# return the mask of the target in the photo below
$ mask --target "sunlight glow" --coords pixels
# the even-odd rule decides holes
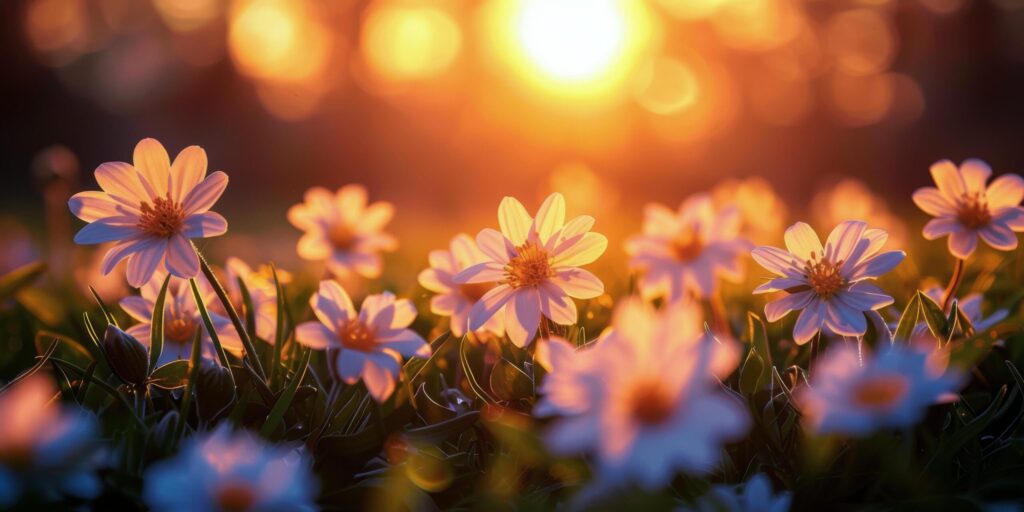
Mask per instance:
[[[450,67],[459,53],[461,42],[461,34],[458,26],[450,15],[439,9],[431,7],[408,7],[392,5],[382,5],[374,8],[366,16],[362,31],[361,44],[364,57],[377,76],[392,81],[413,81],[435,77]]]

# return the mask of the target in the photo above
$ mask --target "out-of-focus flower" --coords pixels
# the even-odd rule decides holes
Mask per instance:
[[[303,203],[295,205],[289,210],[287,216],[292,225],[305,232],[298,242],[297,252],[303,259],[315,261],[326,260],[327,268],[340,278],[352,273],[372,279],[380,276],[383,266],[380,251],[394,251],[399,243],[392,235],[383,231],[394,215],[394,208],[391,203],[380,201],[367,205],[367,190],[361,185],[346,185],[334,193],[320,187],[311,188],[305,194]]]
[[[882,428],[905,428],[913,425],[922,417],[927,407],[940,401],[944,395],[955,391],[963,380],[957,372],[936,366],[928,351],[898,343],[885,348],[861,362],[861,356],[855,348],[843,345],[830,350],[816,363],[810,376],[810,384],[799,389],[795,398],[802,410],[804,423],[816,433],[862,436]]]
[[[171,277],[168,287],[164,308],[164,344],[157,365],[162,365],[174,360],[189,358],[196,329],[202,329],[203,356],[214,360],[217,356],[212,341],[204,326],[188,281]],[[148,348],[151,340],[152,316],[158,296],[166,274],[157,271],[150,281],[140,288],[140,295],[127,297],[118,302],[121,308],[139,323],[125,331]],[[225,350],[238,356],[245,349],[229,318],[210,311],[210,315],[220,342]],[[203,300],[209,306],[218,300],[213,294],[211,286],[200,286],[200,290],[205,290]]]
[[[231,256],[226,261],[224,286],[233,305],[240,314],[244,314],[245,307],[239,280],[243,282],[248,291],[253,305],[256,328],[256,334],[259,338],[272,344],[274,344],[277,326],[277,291],[273,276],[273,272],[269,265],[264,265],[254,269],[242,260]],[[227,313],[219,300],[214,300],[207,304],[210,309],[227,317]],[[278,278],[282,285],[289,283],[291,279],[291,275],[285,271],[277,270]]]
[[[796,344],[805,344],[824,327],[840,336],[861,336],[867,331],[867,320],[864,313],[882,308],[893,303],[893,299],[872,283],[866,282],[889,272],[906,257],[903,251],[880,252],[888,237],[883,230],[867,228],[866,222],[846,221],[838,225],[830,234],[823,248],[817,235],[809,225],[800,221],[786,230],[785,240],[788,251],[773,247],[764,246],[753,249],[752,255],[759,264],[777,276],[754,290],[755,294],[785,291],[789,294],[766,305],[765,314],[769,322],[777,321],[794,310],[802,310],[792,333]]]
[[[27,228],[15,218],[5,216],[0,218],[0,276],[15,269],[38,260],[40,256],[40,252]]]
[[[720,484],[712,486],[710,490],[696,502],[695,507],[686,509],[702,512],[788,512],[792,501],[792,494],[787,492],[775,494],[768,478],[763,474],[758,473],[741,486],[736,486]]]
[[[897,216],[892,214],[887,204],[882,198],[875,194],[861,181],[850,178],[846,178],[817,193],[811,203],[811,210],[815,215],[815,220],[821,226],[834,226],[847,219],[860,219],[871,225],[885,230],[889,236],[888,240],[891,245],[902,248],[906,240],[906,226]]]
[[[135,148],[132,165],[124,162],[110,162],[102,164],[95,170],[95,177],[103,191],[89,191],[76,194],[69,201],[70,212],[88,223],[75,237],[75,243],[94,244],[117,241],[117,245],[106,253],[102,266],[103,273],[108,274],[120,260],[128,258],[127,280],[134,287],[143,287],[160,267],[174,275],[184,279],[195,277],[200,271],[199,255],[189,239],[219,236],[227,232],[227,222],[222,216],[209,210],[221,195],[228,183],[228,176],[219,170],[207,176],[207,155],[199,146],[190,146],[181,151],[172,164],[165,149],[155,139],[142,139]]]
[[[385,401],[393,392],[399,375],[402,356],[428,357],[431,352],[430,346],[419,334],[408,328],[418,313],[409,299],[397,299],[393,294],[386,292],[366,297],[358,312],[345,291],[337,282],[326,280],[320,283],[319,291],[310,298],[310,305],[319,320],[302,323],[296,327],[295,338],[302,344],[315,350],[328,350],[328,361],[334,377],[352,385],[361,378],[372,396],[379,402]]]
[[[115,242],[99,245],[94,251],[90,248],[86,254],[75,254],[81,257],[80,263],[74,267],[73,276],[83,296],[90,296],[90,285],[105,301],[116,301],[128,295],[130,291],[125,279],[125,269],[126,265],[123,261],[117,265],[107,274],[103,273],[103,260],[106,253],[116,245]]]
[[[785,223],[788,215],[786,204],[775,192],[770,183],[760,176],[753,176],[741,180],[731,179],[720,182],[711,192],[716,207],[723,209],[730,206],[738,208],[742,217],[741,234],[757,243],[763,244],[775,242]]]
[[[708,298],[716,293],[718,286],[717,279],[721,277],[738,282],[743,276],[743,259],[751,247],[750,243],[740,236],[741,218],[738,208],[729,207],[716,211],[709,195],[698,194],[683,202],[678,211],[674,212],[662,205],[653,203],[646,206],[643,233],[632,237],[626,242],[626,251],[630,257],[630,267],[643,273],[639,283],[641,294],[647,299],[664,297],[671,301],[682,300],[688,293],[700,298]]]
[[[100,493],[101,484],[95,473],[97,463],[96,424],[93,417],[84,412],[62,407],[59,402],[52,401],[58,390],[48,378],[37,374],[15,384],[0,395],[0,508],[14,505],[22,495],[31,493],[48,502],[57,501],[67,496],[83,499],[92,499]]]
[[[720,390],[712,370],[718,343],[705,336],[669,336],[669,326],[682,328],[687,332],[699,331],[700,325],[686,326],[695,319],[689,314],[667,312],[657,316],[637,299],[630,299],[617,307],[612,332],[597,342],[594,347],[577,352],[563,340],[549,340],[549,364],[553,367],[541,387],[543,397],[534,412],[542,416],[561,415],[547,434],[547,443],[552,450],[562,454],[594,453],[598,464],[598,480],[606,484],[634,482],[649,490],[664,487],[678,471],[701,474],[712,470],[718,462],[723,443],[742,437],[751,422],[742,404]]]
[[[460,284],[498,282],[497,286],[485,294],[473,307],[470,313],[469,328],[472,332],[479,329],[504,307],[505,311],[505,329],[512,342],[521,347],[530,343],[536,335],[542,316],[558,324],[574,324],[577,319],[577,310],[572,298],[590,299],[603,294],[604,285],[596,276],[580,267],[596,260],[607,248],[607,239],[603,235],[589,232],[595,219],[584,215],[565,222],[565,200],[559,193],[553,193],[544,201],[535,218],[530,216],[523,205],[513,197],[505,197],[499,207],[499,223],[501,231],[488,228],[480,231],[475,241],[486,256],[486,261],[470,266],[454,276],[454,282]]]
[[[460,337],[466,334],[471,308],[489,291],[494,287],[496,283],[486,283],[458,284],[452,278],[464,269],[488,260],[472,238],[465,234],[458,234],[451,242],[449,251],[438,250],[432,251],[429,255],[430,268],[423,270],[418,277],[419,285],[438,294],[431,298],[431,311],[437,315],[450,316],[450,330],[454,336]],[[479,330],[490,332],[500,337],[504,335],[504,316],[499,312],[481,326]]]
[[[985,162],[975,159],[967,159],[958,167],[950,160],[942,160],[932,165],[930,171],[937,187],[923,187],[914,192],[913,199],[916,205],[934,218],[927,223],[922,232],[925,239],[932,240],[949,235],[948,248],[952,255],[960,259],[966,259],[975,251],[978,236],[993,248],[1006,251],[1016,249],[1018,242],[1015,233],[1024,231],[1024,208],[1019,206],[1024,194],[1024,179],[1015,174],[1004,174],[986,186],[992,170]]]
[[[295,450],[268,444],[246,431],[232,432],[229,426],[222,424],[218,429],[189,441],[175,457],[155,464],[147,471],[144,482],[143,498],[154,512],[167,512],[184,510],[199,511],[286,511],[301,512],[317,510],[315,499],[318,486],[308,458]]]

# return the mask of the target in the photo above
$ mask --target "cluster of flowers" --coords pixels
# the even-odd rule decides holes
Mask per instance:
[[[744,437],[752,423],[742,397],[721,384],[737,368],[741,351],[725,318],[712,318],[707,328],[701,302],[715,303],[721,279],[739,280],[746,254],[775,276],[752,292],[781,294],[764,308],[769,323],[799,310],[792,334],[796,344],[817,343],[823,334],[839,340],[813,364],[809,382],[795,389],[804,427],[812,433],[862,436],[878,430],[912,427],[931,405],[947,399],[964,383],[963,373],[935,357],[934,349],[896,338],[879,311],[895,301],[873,282],[903,261],[903,251],[884,251],[887,233],[854,220],[839,223],[823,243],[809,225],[798,222],[785,231],[785,248],[755,247],[741,235],[739,211],[716,207],[709,196],[696,195],[675,211],[660,205],[647,206],[642,233],[628,240],[630,267],[639,274],[639,295],[619,300],[609,329],[582,347],[551,334],[554,326],[577,323],[576,299],[591,299],[604,294],[603,281],[582,267],[599,259],[609,244],[588,215],[566,219],[566,201],[557,193],[548,197],[533,216],[513,197],[503,199],[498,210],[498,229],[484,228],[475,238],[459,233],[446,250],[432,251],[418,282],[432,293],[431,312],[449,318],[452,335],[507,337],[516,347],[529,347],[546,371],[534,415],[553,418],[545,440],[553,453],[590,455],[596,462],[596,482],[604,486],[634,483],[653,490],[665,486],[676,473],[704,474],[717,467],[724,444]],[[122,300],[121,307],[139,322],[126,333],[146,345],[155,303],[163,283],[169,282],[164,318],[167,361],[188,358],[192,339],[202,332],[204,356],[215,362],[217,346],[243,357],[247,341],[212,297],[219,285],[190,240],[225,234],[227,221],[210,210],[228,184],[224,172],[208,174],[205,151],[187,147],[171,162],[161,144],[148,138],[135,147],[134,164],[108,162],[95,170],[101,192],[83,192],[70,199],[71,212],[88,223],[75,238],[85,244],[116,242],[103,259],[105,272],[127,258],[127,279],[141,294]],[[177,457],[149,469],[145,497],[155,510],[204,509],[209,502],[224,510],[312,508],[315,491],[303,452],[265,445],[250,434],[220,428],[194,439]],[[386,293],[367,296],[358,309],[339,282],[327,278],[308,302],[316,319],[295,326],[295,340],[311,349],[326,351],[332,378],[350,385],[362,380],[373,399],[383,403],[395,392],[404,358],[431,356],[431,346],[409,327],[418,314],[411,301]],[[968,160],[960,167],[943,160],[930,169],[938,188],[922,188],[913,195],[916,205],[936,218],[923,229],[926,239],[949,235],[949,249],[960,265],[975,251],[978,237],[997,250],[1013,250],[1024,227],[1024,179],[1005,174],[986,186],[992,170],[978,160]],[[336,276],[378,277],[382,271],[381,252],[396,249],[397,239],[383,231],[395,212],[390,203],[368,203],[365,189],[348,185],[333,193],[317,187],[287,213],[289,221],[304,232],[296,250],[305,259],[322,260]],[[46,470],[92,438],[90,423],[49,403],[53,391],[31,379],[0,395],[0,415],[21,419],[2,423],[0,435],[0,503],[16,493],[18,476]],[[267,273],[234,259],[227,262],[227,295],[240,309],[244,303],[238,281],[246,284],[258,337],[272,341],[277,327],[277,289]],[[766,478],[757,476],[737,495],[733,488],[716,488],[705,499],[766,503],[772,494]],[[97,485],[76,457],[60,492],[89,496]],[[194,294],[210,296],[213,332],[206,332]],[[871,327],[884,341],[872,355],[859,341]],[[978,296],[962,301],[964,312],[981,323]],[[776,509],[788,508],[788,496],[770,498]],[[955,285],[937,297],[948,309]]]

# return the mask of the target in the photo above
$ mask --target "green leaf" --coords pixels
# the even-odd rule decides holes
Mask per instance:
[[[190,364],[189,360],[176,360],[156,368],[151,374],[149,383],[152,385],[162,389],[169,390],[182,388],[187,385],[189,376]]]
[[[962,310],[958,303],[954,306],[956,317],[956,323],[963,335],[967,337],[975,336],[975,328],[972,321],[970,319]]]
[[[922,292],[918,291],[917,296],[921,305],[921,311],[930,330],[938,340],[948,340],[949,327],[946,318],[941,308],[935,301]]]
[[[468,358],[468,348],[469,344],[465,335],[461,341],[459,351],[460,363],[472,391],[482,400],[492,404],[498,402],[479,384]]]
[[[164,317],[166,296],[171,276],[169,273],[165,279],[162,285],[154,305],[154,310],[152,314],[149,366],[152,369],[156,368],[157,364],[162,353],[164,342]]]
[[[275,265],[271,264],[271,270],[275,286],[277,303],[276,308],[276,328],[275,333],[272,363],[270,371],[271,373],[271,384],[276,383],[280,368],[283,346],[286,340],[285,329],[285,316],[286,308],[284,292],[277,273]]]
[[[260,434],[265,437],[268,437],[275,431],[282,420],[285,413],[290,405],[297,390],[306,373],[307,367],[312,353],[312,349],[305,349],[303,356],[302,361],[296,374],[276,402],[261,429]]]
[[[762,357],[764,363],[769,367],[773,364],[771,349],[768,340],[766,326],[760,316],[753,312],[748,312],[748,335],[753,348],[758,351],[758,355]]]
[[[918,291],[911,299],[905,307],[898,323],[894,336],[894,341],[907,343],[909,341],[918,322],[921,306],[921,301],[919,297],[920,293]]]
[[[96,347],[92,347],[95,351],[75,340],[67,336],[58,333],[42,330],[37,332],[34,340],[34,344],[37,354],[41,354],[48,350],[49,345],[47,341],[52,340],[58,344],[57,349],[55,353],[57,357],[68,359],[74,362],[86,364],[94,360],[102,359]]]
[[[17,268],[0,277],[0,300],[5,299],[9,297],[24,287],[32,283],[46,271],[47,267],[43,262],[35,262]]]
[[[115,318],[106,304],[96,290],[90,285],[89,289],[101,310],[107,322],[119,328],[119,326]]]
[[[54,339],[46,351],[42,352],[36,363],[30,368],[20,374],[0,389],[0,394],[1,394],[16,383],[34,374],[44,366],[50,359],[56,350],[59,343],[59,339]]]
[[[54,364],[59,366],[65,371],[69,371],[86,379],[92,379],[90,381],[98,386],[111,396],[117,400],[129,411],[136,422],[140,433],[148,432],[148,428],[142,420],[136,413],[134,406],[128,400],[125,395],[121,393],[108,383],[71,362],[57,358],[51,357],[50,361]]]
[[[763,388],[767,383],[769,375],[765,361],[758,353],[757,347],[752,345],[744,362],[739,374],[739,389],[742,394],[747,395],[752,395]]]
[[[489,380],[490,388],[495,397],[501,400],[517,400],[532,397],[534,392],[532,379],[521,369],[504,358],[500,358],[495,364],[490,374]]]
[[[198,310],[217,353],[220,362],[222,366],[230,368],[230,364],[222,345],[211,317],[205,304],[201,296],[196,280],[194,278],[189,280],[195,302]]]
[[[476,425],[480,415],[478,411],[470,411],[450,419],[426,426],[405,431],[402,435],[405,440],[411,443],[420,444],[438,444]]]
[[[253,304],[251,295],[249,290],[243,279],[240,276],[237,280],[244,307],[245,321],[247,332],[251,333],[254,338],[256,337],[256,329],[255,310]]]

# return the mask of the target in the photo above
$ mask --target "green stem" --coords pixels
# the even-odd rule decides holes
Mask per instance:
[[[230,365],[229,361],[217,334],[216,329],[208,310],[203,301],[195,278],[189,280],[194,298],[196,304],[208,333],[212,341],[219,360],[222,366],[230,369]]]
[[[202,271],[204,275],[210,283],[226,311],[240,337],[245,350],[245,356],[261,378],[265,379],[266,375],[263,368],[251,339],[240,317],[231,302],[225,290],[217,278],[203,255],[196,249]]]
[[[201,333],[198,329],[194,338],[190,358],[189,377],[182,397],[181,406],[179,417],[180,424],[178,430],[178,437],[183,436],[187,427],[193,392],[195,383],[198,377],[201,360]]]
[[[963,280],[965,267],[965,260],[957,258],[956,263],[954,267],[953,274],[949,283],[943,294],[941,306],[944,313],[949,313],[954,298]]]

